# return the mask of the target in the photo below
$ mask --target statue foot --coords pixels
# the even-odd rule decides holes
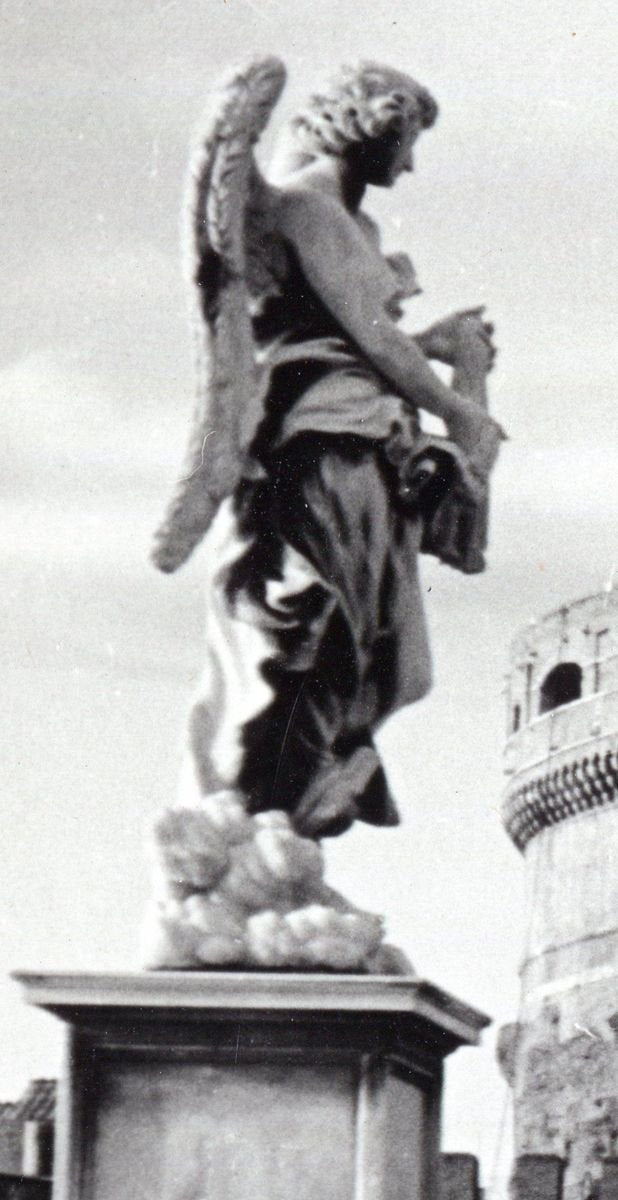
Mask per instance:
[[[398,824],[398,814],[389,793],[382,765],[376,750],[370,745],[361,745],[346,757],[334,755],[318,772],[293,813],[294,828],[304,836],[315,838],[338,835],[351,826],[356,819],[383,826]]]

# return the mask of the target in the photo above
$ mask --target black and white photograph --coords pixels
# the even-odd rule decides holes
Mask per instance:
[[[505,2],[321,0],[1,0],[2,121],[1,176],[5,314],[0,331],[0,443],[3,465],[0,775],[4,834],[0,892],[0,1200],[618,1200],[618,311],[616,23],[608,0]]]

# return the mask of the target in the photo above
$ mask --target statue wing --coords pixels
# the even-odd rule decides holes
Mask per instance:
[[[247,234],[254,241],[256,213],[265,213],[274,194],[259,174],[252,149],[265,127],[286,80],[285,68],[277,58],[266,58],[235,72],[224,84],[207,116],[190,179],[188,244],[198,346],[198,394],[184,469],[155,540],[152,559],[163,572],[172,572],[185,562],[205,533],[222,499],[232,493],[240,477],[245,454],[262,413],[256,401],[256,370],[250,317],[247,275]]]

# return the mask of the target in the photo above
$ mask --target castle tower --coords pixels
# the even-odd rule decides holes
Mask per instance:
[[[507,831],[525,859],[528,913],[526,945],[521,969],[522,999],[518,1024],[503,1031],[501,1052],[506,1072],[514,1089],[515,1154],[555,1154],[568,1161],[564,1182],[564,1200],[586,1200],[604,1170],[604,1160],[618,1152],[618,592],[609,592],[574,602],[530,625],[513,640],[508,691],[507,785],[502,815]]]

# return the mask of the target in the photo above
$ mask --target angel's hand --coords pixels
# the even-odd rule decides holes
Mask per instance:
[[[497,454],[500,443],[506,439],[506,435],[501,425],[473,400],[459,395],[457,408],[447,423],[448,434],[465,454],[471,464],[477,463],[484,468],[480,473],[487,473]]]
[[[496,356],[496,348],[491,337],[495,329],[491,322],[483,320],[484,306],[458,311],[434,324],[415,338],[419,347],[428,358],[432,358],[454,367],[464,366],[468,369],[472,364],[470,359],[475,358],[475,366],[479,369],[490,370]]]

